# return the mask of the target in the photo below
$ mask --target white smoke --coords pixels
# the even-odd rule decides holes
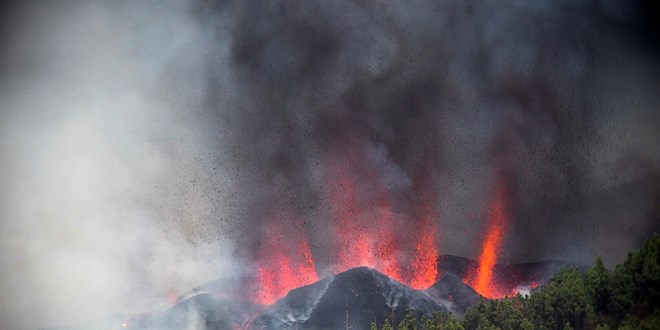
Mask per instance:
[[[228,216],[219,200],[231,200],[231,181],[224,171],[222,160],[209,157],[205,119],[198,110],[202,99],[195,80],[203,78],[202,63],[205,59],[199,32],[189,17],[186,3],[131,3],[44,2],[18,4],[3,23],[2,84],[0,88],[1,204],[0,231],[0,329],[21,329],[87,322],[112,312],[133,313],[149,309],[202,283],[233,271],[231,262],[232,244],[222,236],[224,218]]]

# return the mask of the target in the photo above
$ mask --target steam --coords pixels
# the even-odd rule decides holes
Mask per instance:
[[[326,194],[338,183],[329,173],[336,169],[356,180],[359,225],[379,228],[385,195],[391,202],[390,215],[396,225],[401,258],[412,250],[419,233],[419,207],[432,195],[440,253],[477,257],[496,178],[504,174],[511,186],[509,226],[504,234],[501,259],[513,262],[559,259],[588,263],[598,254],[609,264],[618,262],[658,227],[657,201],[660,196],[660,94],[657,40],[649,38],[635,3],[620,5],[610,1],[557,2],[370,2],[332,1],[299,3],[233,1],[213,3],[115,3],[59,2],[14,4],[3,11],[0,32],[0,206],[0,297],[0,328],[26,328],[91,321],[111,311],[137,313],[212,279],[254,271],[252,260],[273,225],[285,232],[305,231],[321,276],[332,272],[336,229]]]
[[[97,319],[111,312],[134,313],[149,310],[209,280],[235,273],[231,255],[234,245],[222,234],[233,183],[220,156],[209,153],[209,128],[205,124],[201,95],[197,88],[201,83],[203,54],[198,30],[186,13],[187,4],[169,4],[155,7],[148,4],[118,4],[75,2],[50,2],[17,4],[2,20],[2,83],[0,93],[1,195],[2,213],[0,227],[1,272],[0,329],[20,329],[81,323]]]

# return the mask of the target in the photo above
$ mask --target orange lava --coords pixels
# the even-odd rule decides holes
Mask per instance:
[[[436,241],[436,235],[437,229],[434,221],[436,217],[432,205],[427,201],[422,207],[423,212],[421,222],[422,224],[419,236],[416,242],[414,258],[412,262],[412,277],[409,283],[409,286],[416,289],[427,289],[438,281],[439,274],[437,264],[439,254]]]
[[[376,269],[394,279],[403,281],[398,254],[399,248],[396,233],[396,217],[391,208],[391,199],[389,191],[378,185],[378,180],[371,178],[361,178],[365,180],[373,180],[373,186],[367,191],[360,191],[348,159],[337,157],[328,161],[326,181],[329,187],[327,198],[330,205],[330,216],[332,221],[337,224],[335,229],[337,237],[336,245],[337,250],[334,272],[341,272],[356,267],[365,266]]]
[[[393,211],[391,194],[386,187],[381,186],[378,180],[371,178],[360,178],[361,182],[369,179],[369,191],[359,191],[360,187],[356,181],[348,160],[336,157],[328,161],[326,182],[328,190],[327,198],[330,204],[330,216],[336,225],[337,243],[337,251],[334,272],[341,272],[354,267],[365,266],[373,268],[407,285],[417,289],[427,289],[438,280],[437,260],[439,255],[436,236],[437,228],[435,220],[437,215],[432,206],[435,201],[430,193],[421,204],[420,215],[422,226],[418,229],[419,233],[416,242],[412,247],[414,253],[410,260],[400,260],[400,252],[409,247],[401,246],[396,234],[404,228],[398,227],[397,216]],[[368,172],[376,172],[377,168],[370,168]],[[402,265],[407,265],[411,268],[404,269]]]
[[[332,190],[330,198],[331,198],[332,212],[338,223],[337,229],[339,249],[337,256],[337,264],[335,268],[335,272],[341,272],[354,267],[362,266],[375,267],[377,262],[372,250],[373,240],[370,229],[359,222],[361,210],[359,206],[359,201],[356,190],[356,185],[352,178],[346,173],[342,173],[338,175],[338,184]]]
[[[266,305],[271,304],[283,297],[291,290],[303,286],[311,284],[319,280],[314,261],[312,251],[304,235],[300,234],[295,229],[286,236],[282,229],[273,231],[270,238],[262,245],[262,254],[265,256],[261,262],[257,272],[258,283],[258,287],[252,299],[253,302]]]
[[[381,223],[386,225],[381,226],[378,234],[376,250],[376,254],[378,261],[377,267],[382,273],[386,274],[390,277],[399,281],[403,281],[397,253],[397,239],[393,224],[394,220],[391,211],[387,208],[381,210],[380,215]]]
[[[437,282],[439,274],[437,267],[437,262],[439,255],[437,249],[434,244],[435,242],[435,235],[428,232],[422,232],[420,235],[420,239],[415,248],[415,256],[412,265],[412,280],[408,283],[410,287],[421,290],[423,289],[427,289]]]
[[[436,283],[439,277],[437,262],[439,255],[437,235],[438,230],[437,223],[438,215],[434,208],[435,194],[420,193],[423,197],[415,216],[421,227],[411,228],[417,232],[415,242],[400,242],[399,233],[411,230],[402,226],[410,224],[397,210],[391,189],[382,182],[378,166],[360,161],[350,154],[329,153],[333,156],[324,161],[324,169],[322,197],[327,203],[326,216],[331,225],[329,229],[335,237],[327,252],[330,258],[327,270],[337,273],[356,267],[364,266],[372,268],[415,289],[426,289]],[[314,258],[301,223],[277,215],[269,222],[272,227],[267,228],[258,251],[257,288],[252,301],[261,304],[271,304],[287,294],[291,289],[310,284],[319,279]]]
[[[507,290],[501,289],[493,279],[494,273],[494,268],[498,260],[501,248],[507,217],[505,193],[501,184],[497,184],[494,201],[492,203],[489,212],[489,218],[487,231],[482,248],[482,251],[478,260],[478,265],[476,271],[472,271],[464,281],[469,285],[473,287],[478,293],[487,298],[502,298],[508,294]]]

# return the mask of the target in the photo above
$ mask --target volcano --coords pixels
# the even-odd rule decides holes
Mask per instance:
[[[527,292],[530,288],[534,288],[544,284],[556,273],[563,267],[575,267],[581,270],[585,269],[584,265],[557,260],[514,264],[503,263],[495,264],[493,268],[492,281],[503,294],[499,296],[485,298],[502,298],[505,296],[513,296],[520,292],[522,294]],[[444,275],[449,274],[462,279],[464,283],[470,283],[469,279],[476,271],[479,265],[478,261],[472,259],[450,255],[442,255],[438,261],[438,268],[440,273]]]
[[[438,260],[438,272],[442,275],[436,283],[423,290],[416,290],[372,268],[358,267],[324,278],[312,284],[293,289],[273,304],[263,305],[252,303],[249,298],[241,296],[234,282],[218,280],[203,285],[180,297],[174,305],[140,315],[126,321],[124,328],[137,329],[179,329],[183,328],[208,329],[344,329],[347,324],[355,329],[367,329],[372,321],[390,320],[391,324],[398,324],[411,309],[417,318],[428,316],[437,311],[454,313],[460,317],[472,306],[484,298],[466,280],[478,264],[476,260],[443,254]],[[495,264],[493,278],[501,289],[514,295],[518,293],[525,294],[535,287],[545,284],[561,267],[576,265],[560,261],[545,261],[523,264]]]
[[[433,299],[447,308],[452,312],[460,316],[464,314],[468,308],[478,303],[483,297],[471,287],[463,282],[461,278],[451,274],[446,274],[441,277],[439,281],[425,291]]]
[[[171,307],[147,313],[126,321],[125,328],[136,329],[180,329],[184,328],[207,329],[301,329],[336,329],[345,328],[348,321],[349,327],[359,329],[368,328],[371,322],[375,320],[380,321],[387,318],[392,322],[398,322],[403,319],[408,310],[412,310],[418,318],[428,316],[437,311],[450,312],[447,308],[437,302],[423,291],[413,289],[373,269],[366,267],[358,267],[323,279],[313,284],[295,289],[272,305],[260,307],[245,300],[230,300],[220,299],[216,295],[196,289],[194,293]]]
[[[202,292],[193,295],[181,301],[170,307],[161,309],[147,313],[125,321],[116,328],[141,329],[229,329],[234,328],[244,323],[253,314],[259,311],[259,307],[246,301],[222,299],[211,293],[206,292]]]
[[[446,308],[433,300],[422,291],[415,290],[373,269],[365,267],[357,267],[331,277],[315,284],[292,291],[284,298],[265,310],[253,323],[253,328],[282,329],[288,329],[296,326],[300,329],[339,329],[349,327],[357,329],[367,329],[373,320],[379,321],[386,319],[395,324],[403,318],[408,310],[413,310],[419,319],[424,315],[429,316],[435,311],[449,312]],[[314,296],[315,298],[311,305],[303,306],[298,305],[298,297],[308,298]],[[322,293],[319,289],[323,286],[327,286]]]

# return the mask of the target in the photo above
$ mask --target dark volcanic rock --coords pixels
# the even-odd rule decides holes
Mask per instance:
[[[477,266],[476,260],[446,255],[439,258],[438,268],[442,276],[438,282],[425,291],[417,291],[370,268],[360,267],[329,277],[310,285],[295,289],[271,306],[259,306],[244,300],[250,293],[240,292],[239,280],[219,280],[208,283],[179,298],[179,302],[173,306],[157,310],[134,317],[127,321],[128,328],[137,329],[292,329],[346,329],[346,322],[355,329],[367,329],[373,320],[381,322],[387,318],[396,325],[412,309],[418,318],[436,311],[452,311],[460,316],[482,297],[469,286],[463,283],[463,279]],[[519,286],[545,284],[561,267],[574,265],[558,261],[519,264],[497,264],[494,270],[494,280],[505,288],[513,289]]]
[[[461,279],[465,277],[471,269],[474,269],[478,264],[475,260],[463,257],[456,256],[450,255],[441,255],[438,260],[438,269],[441,274],[452,274]]]
[[[209,293],[199,293],[182,301],[171,307],[143,314],[127,321],[127,329],[231,329],[239,326],[245,322],[250,316],[258,311],[258,306],[245,302],[237,302],[220,299]]]
[[[324,279],[313,284],[293,290],[273,305],[264,308],[247,302],[239,302],[220,298],[213,294],[196,289],[193,294],[187,296],[174,306],[147,313],[127,320],[129,329],[292,329],[345,329],[347,320],[352,329],[368,329],[371,322],[375,320],[381,322],[387,317],[396,324],[403,318],[408,310],[413,310],[419,319],[424,315],[430,316],[435,311],[449,311],[429,297],[425,292],[415,290],[400,283],[375,270],[365,267],[359,267]]]
[[[425,291],[427,294],[440,304],[446,307],[451,311],[459,315],[463,315],[467,310],[470,307],[478,303],[482,298],[473,288],[465,284],[458,276],[447,274],[442,276],[438,282]]]
[[[298,322],[299,324],[308,319],[312,312],[319,302],[321,298],[325,293],[329,285],[334,279],[334,277],[327,277],[327,278],[307,286],[301,287],[290,291],[286,296],[264,310],[259,314],[255,321],[250,322],[247,327],[261,328],[262,327],[269,329],[274,328],[288,328]]]
[[[534,282],[542,285],[548,282],[553,275],[558,272],[561,267],[577,267],[584,270],[584,267],[576,264],[560,261],[552,261],[547,261],[528,263],[514,264],[500,263],[495,265],[493,272],[493,280],[500,285],[507,291],[513,291],[519,284],[526,284]],[[477,261],[467,258],[449,255],[442,255],[438,261],[438,269],[440,274],[450,274],[464,280],[478,265]]]
[[[266,310],[252,324],[253,328],[280,329],[288,329],[296,326],[296,322],[299,329],[346,329],[346,321],[354,329],[368,329],[371,322],[375,320],[380,322],[386,318],[394,319],[394,323],[398,323],[405,315],[409,309],[413,309],[418,319],[423,315],[430,315],[435,311],[447,311],[447,309],[435,302],[423,292],[412,289],[372,269],[365,267],[359,267],[346,271],[328,279],[327,286],[317,298],[316,303],[310,308],[306,306],[306,313],[301,313],[299,308],[285,308],[279,303]],[[292,291],[282,302],[295,299],[289,295],[301,295],[309,297],[317,295],[303,293],[307,290],[318,290],[319,287],[308,286]]]

